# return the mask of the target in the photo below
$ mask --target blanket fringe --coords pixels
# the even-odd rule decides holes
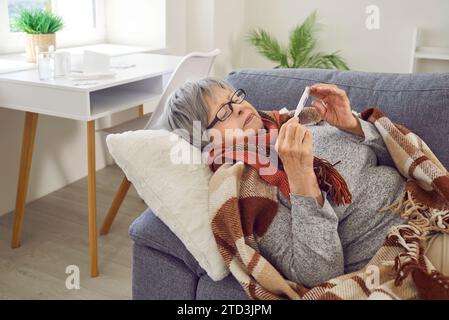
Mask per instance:
[[[380,210],[383,212],[389,211],[393,214],[400,214],[401,217],[408,220],[408,224],[396,226],[391,228],[388,238],[393,240],[404,248],[407,251],[399,254],[394,261],[384,261],[383,265],[392,265],[397,275],[395,281],[396,286],[401,285],[403,280],[415,269],[420,267],[418,262],[423,252],[421,243],[427,239],[436,232],[449,233],[448,223],[449,217],[449,210],[439,210],[430,208],[413,200],[411,191],[404,191],[394,203]]]
[[[422,240],[427,240],[429,233],[436,232],[440,232],[449,234],[449,210],[442,210],[431,208],[415,201],[410,191],[404,191],[393,204],[383,208],[379,211],[384,212],[390,211],[393,214],[399,214],[402,218],[407,219],[409,224],[417,229],[416,235]]]

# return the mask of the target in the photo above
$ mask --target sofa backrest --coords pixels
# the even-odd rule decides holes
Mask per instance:
[[[226,78],[235,88],[243,88],[247,94],[247,100],[258,109],[267,110],[279,109],[285,107],[291,110],[295,108],[305,87],[317,83],[329,83],[334,84],[346,91],[354,110],[361,111],[368,107],[376,106],[382,109],[394,122],[401,123],[415,132],[428,144],[443,164],[449,169],[449,73],[429,74],[431,73],[412,74],[374,73],[317,69],[274,69],[268,70],[240,69],[230,73]]]

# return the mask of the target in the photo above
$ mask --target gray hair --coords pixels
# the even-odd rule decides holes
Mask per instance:
[[[209,142],[207,141],[197,141],[194,138],[194,131],[199,129],[202,137],[208,125],[208,117],[209,111],[207,103],[204,97],[205,94],[214,99],[214,89],[219,88],[227,89],[231,91],[235,90],[232,85],[225,81],[217,78],[209,77],[194,81],[187,82],[175,91],[168,99],[165,109],[165,120],[167,125],[170,130],[174,131],[190,143],[202,150]],[[199,122],[202,127],[194,126],[194,120]]]

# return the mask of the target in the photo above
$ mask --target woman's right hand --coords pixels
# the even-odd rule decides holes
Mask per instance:
[[[340,129],[362,137],[363,133],[360,123],[352,113],[349,99],[345,91],[335,85],[331,84],[318,83],[310,87],[310,95],[320,98],[312,102],[312,106],[318,111],[324,121]]]
[[[310,196],[316,198],[322,206],[322,195],[313,168],[313,156],[312,145],[313,135],[306,127],[300,124],[297,117],[292,117],[281,127],[275,148],[282,162],[289,181],[290,191],[293,193],[305,196]]]

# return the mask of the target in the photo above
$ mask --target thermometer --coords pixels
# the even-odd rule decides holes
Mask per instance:
[[[294,117],[298,117],[298,116],[303,109],[308,99],[310,91],[310,89],[307,85],[299,101],[294,114]]]

